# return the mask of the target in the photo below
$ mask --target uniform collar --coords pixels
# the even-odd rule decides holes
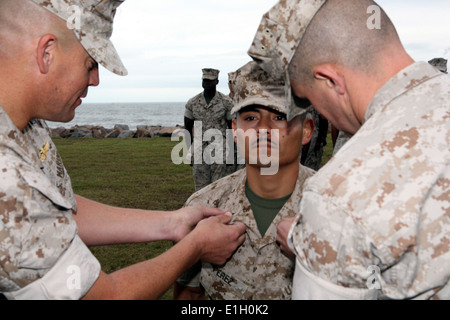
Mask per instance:
[[[31,145],[29,141],[23,133],[17,128],[3,108],[0,105],[0,146],[8,148],[14,152],[25,161],[29,164],[33,166],[41,167],[41,162],[35,148]],[[34,124],[31,121],[24,130],[30,129],[28,128]]]
[[[245,185],[247,178],[246,169],[244,174],[242,174],[240,180],[237,181],[235,189],[233,190],[231,194],[237,194],[242,196],[242,200],[238,202],[240,207],[232,208],[234,216],[233,217],[233,221],[238,221],[243,223],[248,227],[246,232],[253,246],[258,250],[263,247],[272,243],[276,242],[277,228],[282,219],[289,217],[294,217],[297,213],[297,208],[302,196],[302,188],[307,176],[304,167],[300,166],[298,177],[294,190],[291,196],[277,215],[268,229],[264,237],[262,237],[257,226],[249,201],[245,195]]]
[[[432,66],[425,62],[416,62],[401,71],[389,80],[376,94],[370,103],[366,111],[365,118],[367,122],[369,118],[378,111],[381,110],[393,100],[397,97],[403,94],[414,87],[437,76],[444,75],[441,72]]]

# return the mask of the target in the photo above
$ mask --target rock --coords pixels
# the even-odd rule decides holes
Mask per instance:
[[[129,138],[133,138],[135,134],[135,132],[131,130],[125,130],[121,132],[120,133],[117,137],[117,138],[122,139]]]
[[[65,129],[64,127],[59,127],[51,130],[52,137],[73,138],[139,138],[162,137],[170,137],[178,130],[184,128],[180,126],[172,127],[150,126],[138,126],[136,130],[129,130],[129,125],[121,125],[119,124],[114,126],[114,129],[107,129],[101,126],[86,125],[80,126],[75,126],[69,129]]]
[[[158,132],[158,136],[163,137],[171,137],[174,132],[180,128],[178,127],[164,127]]]
[[[68,131],[66,128],[62,127],[60,127],[56,128],[50,129],[51,133],[51,137],[59,137],[63,135],[67,135]]]
[[[139,126],[136,131],[134,138],[149,138],[153,136],[151,136],[150,127],[148,126]]]
[[[70,131],[70,135],[69,138],[87,138],[92,137],[92,133],[90,129],[86,127],[79,127],[77,126],[69,130]]]
[[[106,135],[105,138],[116,138],[120,135],[121,131],[122,130],[116,129],[114,129]]]
[[[108,130],[101,126],[96,126],[91,129],[92,137],[95,138],[104,138],[109,132]]]
[[[128,125],[120,124],[116,124],[114,127],[114,129],[118,129],[121,130],[126,131],[130,130]]]

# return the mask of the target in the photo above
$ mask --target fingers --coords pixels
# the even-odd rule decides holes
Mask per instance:
[[[218,265],[224,264],[227,260],[245,240],[245,235],[246,227],[243,223],[237,222],[229,225],[232,217],[226,214],[221,216],[211,217],[200,222],[197,228],[199,238],[203,245],[201,245],[203,252],[200,259],[205,262],[209,262]]]
[[[201,211],[202,209],[203,216],[204,218],[208,218],[208,217],[224,215],[232,216],[232,214],[228,211],[217,208],[205,207],[200,207]]]

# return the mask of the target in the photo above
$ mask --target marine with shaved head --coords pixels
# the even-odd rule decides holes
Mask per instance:
[[[68,174],[50,136],[46,120],[67,122],[73,119],[76,109],[88,93],[88,88],[99,84],[98,64],[119,75],[128,74],[110,40],[115,9],[124,1],[114,0],[0,0],[0,299],[155,299],[164,293],[181,273],[199,260],[222,264],[244,240],[245,225],[238,223],[228,225],[232,217],[223,210],[200,207],[187,208],[172,212],[162,212],[111,207],[74,194]],[[157,240],[169,240],[178,242],[175,246],[160,256],[108,274],[102,271],[99,263],[86,245],[99,245],[147,242]]]
[[[405,50],[392,23],[385,12],[375,2],[368,0],[282,0],[264,16],[249,53],[266,71],[289,78],[289,91],[299,106],[312,105],[336,127],[352,137],[326,166],[307,181],[296,220],[281,222],[279,238],[297,255],[292,299],[450,299],[450,148],[450,77],[425,62],[415,62]]]

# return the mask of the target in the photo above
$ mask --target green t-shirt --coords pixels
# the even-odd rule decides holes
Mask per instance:
[[[206,97],[204,94],[204,97],[206,101],[206,105],[208,106],[214,98],[215,97]]]
[[[276,199],[267,199],[259,196],[252,191],[246,182],[245,188],[246,196],[249,201],[251,205],[254,216],[259,230],[263,237],[270,226],[276,216],[291,196],[291,194],[282,198]]]

